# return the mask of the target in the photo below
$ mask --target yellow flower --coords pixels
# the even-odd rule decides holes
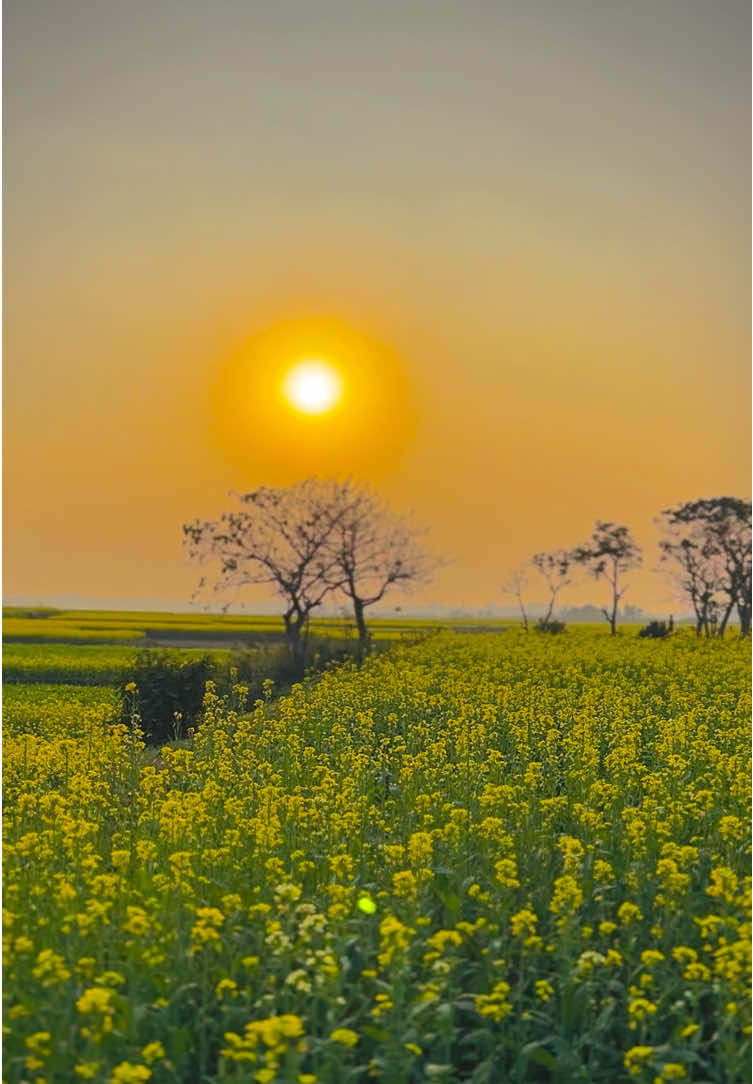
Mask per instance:
[[[657,1005],[647,999],[642,997],[635,997],[628,1005],[628,1013],[631,1018],[631,1026],[634,1026],[634,1020],[640,1021],[657,1012]]]
[[[433,854],[433,843],[431,835],[426,832],[416,832],[411,835],[409,839],[407,848],[409,859],[414,866],[423,866],[430,862]]]
[[[531,909],[526,907],[511,916],[510,923],[514,936],[518,937],[526,933],[533,935],[536,933],[536,928],[538,920],[537,915]]]
[[[226,991],[232,996],[235,996],[238,987],[236,982],[228,978],[222,978],[217,984],[215,988],[215,994],[217,998],[221,1000]]]
[[[392,878],[393,884],[393,890],[396,896],[403,898],[410,898],[415,899],[418,891],[418,883],[413,872],[408,870],[395,873]]]
[[[738,887],[738,878],[736,873],[728,867],[717,867],[711,871],[711,883],[706,890],[707,895],[714,897],[720,897],[728,902],[732,902]]]
[[[126,906],[126,912],[127,918],[123,925],[124,930],[137,936],[145,934],[150,929],[150,921],[146,911],[139,907],[135,906]]]
[[[151,1070],[145,1066],[131,1063],[127,1061],[123,1061],[120,1065],[114,1068],[110,1078],[110,1084],[139,1084],[150,1079],[152,1075]]]
[[[489,1017],[496,1021],[500,1021],[512,1010],[512,1006],[507,999],[511,986],[505,982],[498,982],[493,988],[491,993],[487,995],[476,995],[475,1000],[476,1011],[482,1016]]]
[[[566,874],[556,879],[554,883],[554,892],[549,907],[553,913],[566,915],[577,910],[581,906],[583,899],[583,893],[573,876]]]
[[[504,858],[495,863],[496,880],[504,887],[515,888],[521,886],[517,876],[518,872],[517,864],[514,858]]]
[[[535,981],[535,990],[536,994],[542,1001],[546,1002],[551,998],[554,993],[554,987],[545,979]]]
[[[648,949],[643,951],[641,954],[641,961],[645,967],[651,967],[655,964],[662,962],[665,959],[664,954],[657,950]]]
[[[90,987],[76,1000],[76,1007],[79,1012],[83,1014],[91,1013],[96,1014],[103,1014],[112,1012],[112,1006],[113,990],[101,987]]]
[[[165,1051],[161,1042],[155,1041],[144,1047],[141,1052],[141,1056],[148,1065],[152,1064],[154,1061],[165,1058]]]
[[[334,1041],[349,1047],[354,1047],[358,1042],[358,1036],[356,1032],[350,1029],[344,1028],[340,1028],[330,1032],[330,1038]]]
[[[629,901],[624,901],[618,909],[618,917],[623,925],[628,925],[634,920],[640,921],[643,917],[641,910],[637,905]]]
[[[629,1074],[635,1076],[640,1074],[644,1065],[651,1057],[653,1053],[653,1047],[649,1046],[634,1046],[627,1051],[624,1057],[623,1063]]]
[[[84,1079],[94,1079],[96,1076],[100,1068],[100,1062],[85,1062],[77,1064],[74,1068],[76,1075]]]
[[[665,1081],[683,1079],[687,1076],[685,1067],[679,1063],[665,1063],[661,1071],[661,1075],[654,1077],[654,1084],[664,1084]]]

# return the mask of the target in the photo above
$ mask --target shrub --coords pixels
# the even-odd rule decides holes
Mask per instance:
[[[188,657],[164,650],[146,649],[138,653],[130,670],[130,680],[137,686],[134,693],[129,692],[122,686],[119,690],[121,705],[121,718],[128,723],[134,706],[140,717],[140,724],[147,744],[158,745],[182,736],[188,728],[195,725],[201,712],[206,683],[213,677],[213,662],[208,656]]]
[[[276,694],[282,694],[301,679],[290,657],[287,647],[281,644],[260,644],[231,654],[222,675],[218,675],[218,685],[221,691],[229,691],[232,684],[227,675],[234,674],[236,680],[249,688],[248,702],[252,703],[263,695],[263,682],[270,679],[274,682]],[[357,659],[357,642],[343,639],[312,636],[307,645],[307,671],[317,673],[326,669],[328,665]]]
[[[670,631],[667,625],[664,621],[654,620],[638,631],[638,636],[642,638],[665,638],[669,636]]]
[[[540,618],[534,627],[536,631],[542,633],[559,634],[564,632],[566,628],[566,623],[560,620],[552,619],[547,620]]]

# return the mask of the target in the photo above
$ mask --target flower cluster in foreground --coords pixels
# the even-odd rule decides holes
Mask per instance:
[[[51,708],[48,731],[37,714],[30,732],[18,718],[4,742],[5,1081],[36,1083],[83,1080],[106,1082],[244,1081],[275,1082],[529,1080],[643,1082],[744,1079],[749,1061],[749,683],[745,645],[676,638],[667,644],[582,631],[561,638],[445,635],[295,687],[289,697],[243,712],[207,693],[205,719],[191,747],[165,748],[156,763],[146,767],[138,733],[100,723],[64,736]]]

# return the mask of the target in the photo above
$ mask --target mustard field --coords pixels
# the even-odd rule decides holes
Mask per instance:
[[[593,1082],[739,1082],[750,1077],[750,686],[748,645],[739,640],[699,641],[684,632],[665,642],[583,628],[558,636],[443,633],[294,687],[289,696],[246,705],[242,686],[227,701],[207,690],[204,720],[193,740],[147,758],[137,728],[110,724],[109,693],[93,689],[57,695],[52,685],[15,692],[4,731],[4,1080],[11,1082],[296,1082]]]
[[[154,646],[166,642],[198,644],[207,643],[257,643],[284,639],[284,624],[281,616],[190,613],[177,614],[124,611],[57,610],[50,608],[30,608],[3,606],[3,639],[5,644],[70,644],[80,648],[92,645]],[[373,640],[403,640],[440,627],[501,627],[520,624],[518,619],[502,621],[491,619],[420,619],[375,617],[369,620],[370,633]],[[352,614],[338,617],[312,617],[309,625],[311,634],[335,638],[353,638],[357,635]],[[124,657],[122,651],[113,657]]]

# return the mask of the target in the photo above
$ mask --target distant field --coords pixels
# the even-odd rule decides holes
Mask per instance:
[[[136,647],[159,643],[195,645],[224,643],[241,645],[284,640],[283,619],[272,615],[253,616],[149,613],[114,611],[79,611],[4,607],[3,612],[3,639],[5,643],[54,644],[127,644]],[[495,622],[487,619],[437,620],[374,618],[369,624],[373,638],[379,640],[401,640],[438,628],[484,629],[489,630],[518,624],[514,621]],[[311,620],[309,633],[334,638],[355,638],[356,632],[352,619],[340,617],[322,617]]]
[[[137,650],[154,646],[207,654],[217,661],[228,660],[231,650],[266,649],[285,644],[283,621],[275,615],[174,614],[149,612],[56,610],[49,608],[3,607],[3,681],[10,683],[34,683],[110,687],[125,681]],[[502,633],[521,627],[516,619],[463,618],[457,619],[375,618],[368,623],[373,641],[383,646],[414,641],[442,629],[465,633]],[[320,617],[310,622],[309,633],[312,639],[335,641],[356,640],[356,631],[350,619],[340,617]],[[604,634],[604,623],[596,625],[578,624],[579,634]],[[623,625],[622,636],[635,636],[638,625]]]
[[[161,647],[192,654],[200,651],[220,663],[228,661],[231,650],[263,651],[285,643],[282,619],[271,615],[255,616],[144,613],[116,611],[80,611],[7,607],[3,608],[3,679],[6,683],[109,687],[127,681],[136,652],[147,647]],[[452,627],[452,623],[376,619],[369,624],[373,639],[381,644],[412,641],[440,627]],[[309,630],[314,655],[317,640],[355,640],[353,624],[342,618],[320,618],[311,622]],[[464,622],[463,629],[490,628],[486,625]]]
[[[135,652],[131,648],[83,643],[76,645],[51,642],[46,644],[5,643],[3,649],[3,679],[5,683],[35,683],[98,686],[114,685],[124,678]]]

